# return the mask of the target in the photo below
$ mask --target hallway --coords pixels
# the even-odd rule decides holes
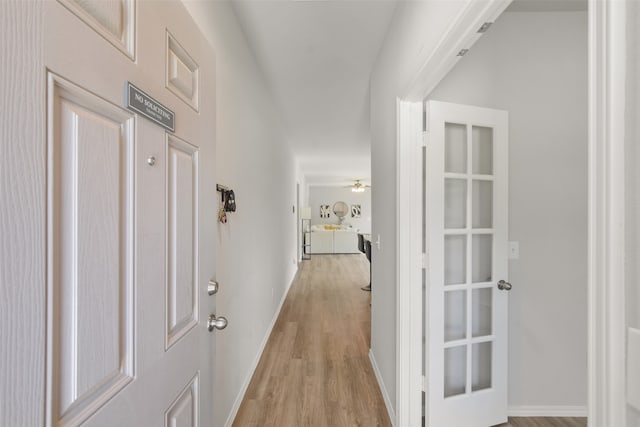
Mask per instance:
[[[369,265],[364,255],[319,255],[301,263],[296,279],[293,283],[233,425],[238,427],[255,426],[307,426],[311,427],[334,426],[387,426],[391,425],[368,355],[370,344],[370,293],[359,290],[362,285],[368,283]]]

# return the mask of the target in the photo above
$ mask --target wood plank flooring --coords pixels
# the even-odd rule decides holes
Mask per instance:
[[[569,417],[510,417],[508,423],[500,425],[499,427],[587,427],[587,418]]]
[[[293,283],[234,422],[233,427],[312,427],[391,426],[390,421],[368,355],[370,344],[370,293],[359,289],[369,283],[369,265],[364,255],[317,255],[301,264],[298,274]],[[586,418],[525,418],[515,417],[499,427],[587,427]]]
[[[369,283],[369,264],[363,254],[351,255],[317,255],[302,263],[237,415],[233,426],[288,427],[387,426],[391,425],[368,355],[370,344],[370,293],[359,288]]]

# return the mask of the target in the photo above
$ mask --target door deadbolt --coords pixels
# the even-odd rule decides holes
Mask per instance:
[[[210,280],[209,280],[207,289],[208,291],[208,295],[211,296],[217,293],[219,289],[219,283],[212,279]]]
[[[226,318],[221,316],[217,317],[216,318],[215,314],[211,314],[208,319],[208,331],[211,332],[215,329],[221,330],[226,328],[228,324],[228,322]]]

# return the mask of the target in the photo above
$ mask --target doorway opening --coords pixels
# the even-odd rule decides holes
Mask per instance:
[[[587,276],[588,272],[587,239],[587,11],[524,11],[515,8],[502,14],[483,37],[429,93],[427,99],[506,110],[509,114],[509,241],[507,254],[509,270],[507,281],[513,284],[513,290],[509,295],[509,389],[507,414],[511,416],[549,416],[586,417],[587,413]],[[415,150],[422,146],[422,135],[405,131],[405,142]],[[425,295],[429,291],[432,255],[426,250]],[[417,114],[417,103],[399,103],[406,113],[404,120]],[[422,411],[422,402],[414,397],[406,399],[415,414]],[[410,389],[413,380],[399,377],[399,393]],[[431,149],[431,129],[427,129],[425,140],[427,159]],[[422,229],[421,218],[413,221],[413,233]],[[470,295],[464,310],[469,316],[473,299]],[[432,208],[430,194],[425,194],[426,205]],[[415,165],[414,177],[419,177],[421,165]],[[429,401],[425,401],[425,414],[429,419]],[[426,297],[425,310],[429,313],[431,301]],[[401,141],[403,117],[402,113],[399,118]],[[474,363],[468,354],[464,366]],[[405,292],[415,295],[419,290],[412,288]],[[412,339],[416,339],[417,331],[408,331]],[[432,380],[427,374],[425,380],[426,388]],[[428,360],[422,368],[428,374]],[[419,366],[414,360],[409,366]],[[428,354],[426,347],[421,354]]]

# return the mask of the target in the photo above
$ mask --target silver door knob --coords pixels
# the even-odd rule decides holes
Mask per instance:
[[[217,317],[216,318],[215,314],[211,314],[208,319],[208,331],[211,332],[215,329],[221,330],[226,328],[228,324],[228,322],[226,318],[221,316]]]
[[[212,279],[208,281],[208,288],[207,288],[209,297],[210,296],[213,295],[217,293],[219,289],[219,283]]]
[[[504,280],[500,280],[497,284],[498,289],[508,291],[512,289],[512,284]]]

